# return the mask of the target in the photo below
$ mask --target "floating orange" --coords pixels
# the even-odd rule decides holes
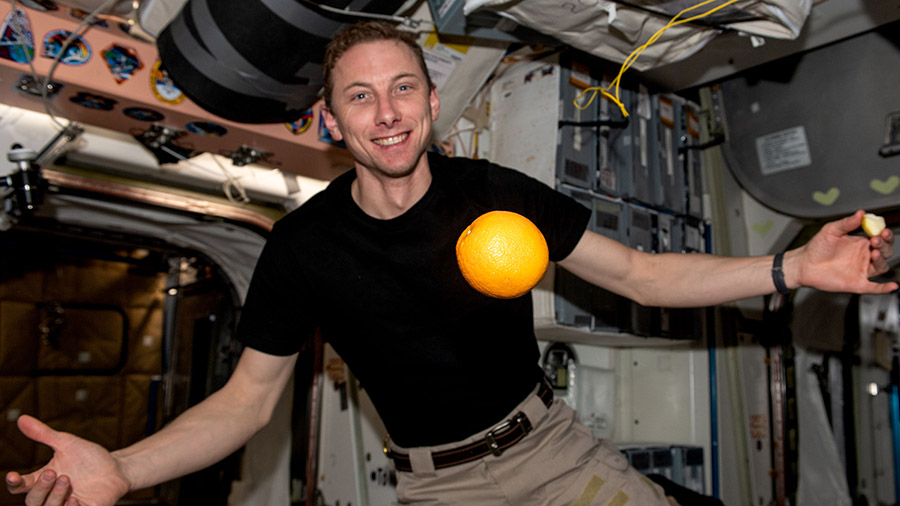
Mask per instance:
[[[542,233],[530,220],[519,214],[507,211],[491,211],[480,216],[464,230],[457,241],[456,252],[459,267],[464,277],[473,288],[491,297],[507,299],[521,296],[531,290],[544,276],[549,260],[547,243]]]

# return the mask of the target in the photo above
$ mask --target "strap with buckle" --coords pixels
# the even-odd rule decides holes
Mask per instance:
[[[532,425],[525,413],[519,412],[511,418],[492,428],[481,440],[456,448],[432,453],[432,458],[435,469],[445,468],[473,461],[489,455],[500,456],[508,448],[514,445],[528,434],[532,429]],[[385,443],[385,454],[393,460],[397,471],[406,472],[412,472],[412,467],[409,455],[390,450]],[[537,394],[545,405],[549,408],[553,400],[553,390],[546,381],[542,381]]]

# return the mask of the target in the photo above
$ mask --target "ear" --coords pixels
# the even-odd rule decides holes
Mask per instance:
[[[438,119],[440,111],[440,101],[438,97],[436,89],[436,85],[432,84],[429,99],[431,111],[431,116],[432,121],[436,121]]]
[[[324,121],[325,125],[334,140],[338,141],[342,141],[342,136],[338,123],[335,117],[327,106],[323,104],[321,109],[322,113],[322,117]]]

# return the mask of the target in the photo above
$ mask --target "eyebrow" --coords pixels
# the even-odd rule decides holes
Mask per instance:
[[[417,74],[412,72],[405,72],[395,75],[392,79],[392,81],[395,82],[402,79],[411,77],[416,79],[422,81],[421,77]],[[342,90],[346,91],[354,87],[359,87],[370,88],[373,86],[367,82],[359,81],[354,81],[345,86]]]

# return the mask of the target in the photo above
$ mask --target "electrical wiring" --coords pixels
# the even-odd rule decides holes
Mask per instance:
[[[46,112],[52,121],[61,129],[66,129],[73,121],[53,106],[47,93],[54,71],[64,55],[65,50],[77,36],[83,36],[90,28],[90,24],[102,12],[106,10],[119,0],[107,0],[90,12],[70,34],[61,46],[53,60],[47,74],[43,80],[39,78],[33,62],[34,56],[29,57],[28,49],[23,30],[17,15],[18,9],[16,0],[10,0],[11,10],[11,18],[22,49],[31,71],[33,79],[41,84],[41,97]],[[65,126],[57,119],[57,115],[62,116],[69,124]],[[35,40],[35,52],[37,52],[37,44]]]
[[[227,199],[232,202],[245,204],[251,202],[243,185],[234,177],[230,173],[217,157],[213,156],[213,160],[225,176],[226,180],[222,186],[223,191]],[[234,191],[237,191],[237,198],[234,197]]]
[[[38,75],[34,62],[34,56],[29,54],[25,33],[21,25],[21,21],[18,15],[19,12],[16,0],[10,0],[11,10],[11,23],[19,41],[23,54],[30,69],[32,78],[35,83],[40,83],[45,88],[42,92],[41,96],[43,105],[46,112],[53,123],[63,131],[67,126],[61,123],[53,112],[53,106],[48,99],[46,93],[46,87],[49,81],[43,81]],[[35,41],[35,53],[37,50],[37,44]],[[58,114],[64,116],[61,112],[57,110]],[[71,124],[70,118],[65,119]]]
[[[24,31],[17,15],[18,7],[16,0],[10,0],[13,24],[32,76],[35,82],[41,83],[41,98],[46,112],[54,124],[62,130],[67,130],[74,122],[54,107],[47,93],[52,77],[67,48],[77,36],[83,36],[90,28],[90,23],[119,0],[107,0],[88,14],[70,34],[61,46],[60,50],[53,60],[45,78],[40,78],[34,65],[34,56],[29,54]],[[221,185],[225,196],[230,202],[241,203],[248,203],[250,200],[243,185],[214,157],[215,161],[227,180]],[[180,160],[189,164],[193,167],[203,170],[208,170],[178,153],[162,145],[163,150]],[[63,117],[68,123],[67,125],[60,122],[57,116]]]
[[[55,71],[56,67],[60,62],[66,50],[76,37],[81,37],[89,30],[94,19],[102,12],[106,10],[119,0],[106,0],[100,5],[88,14],[75,29],[70,34],[61,46],[59,51],[54,58],[42,84],[42,97],[46,105],[49,101],[47,94],[47,88]],[[67,118],[70,124],[72,123],[71,119]]]
[[[477,154],[470,150],[466,144],[461,134],[470,132],[474,132],[472,136],[473,146],[477,146],[478,127],[469,127],[461,129],[454,127],[453,131],[445,138],[445,141],[454,142],[451,140],[455,137],[457,138],[462,147],[463,155],[469,158],[474,158]]]
[[[684,9],[674,16],[670,21],[651,36],[648,41],[631,52],[622,65],[616,78],[606,87],[588,87],[574,99],[574,105],[583,110],[587,109],[598,93],[614,102],[620,109],[624,117],[629,117],[628,112],[619,98],[620,83],[623,75],[643,52],[648,47],[657,41],[662,34],[670,28],[685,23],[690,23],[710,15],[738,1],[739,0],[729,0],[700,14],[688,18],[680,19],[682,15],[695,9],[703,7],[719,0],[707,0]],[[590,92],[590,97],[584,104],[580,103],[581,99]],[[615,94],[609,91],[615,87]]]
[[[245,204],[251,202],[244,187],[237,178],[234,177],[226,167],[222,165],[216,156],[212,156],[213,159],[227,180],[222,185],[222,192],[228,200],[234,203],[238,203]],[[197,169],[206,172],[210,171],[206,168],[196,163],[179,153],[163,145],[160,149],[180,160]]]

